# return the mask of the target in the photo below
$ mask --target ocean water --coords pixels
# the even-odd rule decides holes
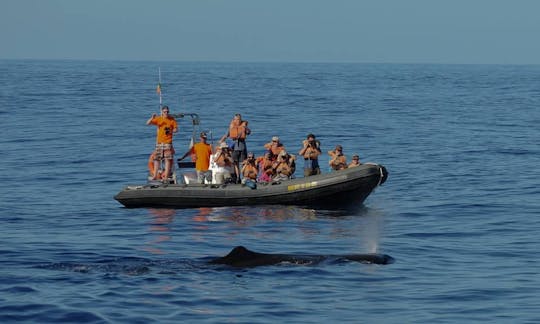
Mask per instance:
[[[478,65],[301,64],[0,60],[0,177],[0,322],[145,323],[149,322],[266,323],[282,322],[419,323],[540,323],[540,188],[540,66]],[[213,138],[221,137],[234,113],[240,112],[252,128],[247,148],[258,154],[273,135],[279,135],[289,151],[297,152],[307,133],[315,133],[326,151],[341,143],[347,156],[358,153],[362,161],[384,164],[390,172],[389,179],[361,205],[346,209],[326,210],[287,206],[175,209],[125,209],[112,198],[126,184],[145,183],[147,158],[153,147],[155,130],[144,123],[159,107],[155,89],[161,67],[164,102],[175,112],[196,112],[201,116],[203,129],[212,131]],[[287,264],[247,269],[232,269],[207,265],[209,258],[225,255],[237,244],[265,253],[334,254],[376,252],[390,254],[397,261],[389,266],[345,262],[302,266]],[[192,129],[189,121],[182,119],[174,143],[179,154],[187,148]],[[323,156],[321,165],[327,166],[328,156]]]

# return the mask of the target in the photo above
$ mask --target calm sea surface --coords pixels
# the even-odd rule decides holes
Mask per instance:
[[[75,61],[0,61],[0,178],[0,322],[151,322],[266,323],[281,322],[438,323],[486,322],[495,323],[540,323],[540,66],[332,64],[273,64]],[[341,143],[348,157],[357,152],[363,161],[384,164],[390,172],[389,180],[366,200],[363,206],[342,210],[319,210],[282,206],[183,209],[125,209],[112,198],[124,185],[145,183],[147,159],[155,139],[155,128],[144,123],[158,108],[156,85],[161,66],[164,101],[174,112],[196,112],[202,117],[202,127],[213,132],[214,138],[222,136],[233,114],[240,112],[253,129],[247,148],[261,155],[263,144],[277,134],[290,151],[297,152],[306,134],[313,132],[321,140],[324,152]],[[397,262],[385,266],[354,263],[322,264],[307,266],[283,265],[237,270],[206,265],[210,257],[225,255],[238,244],[259,252],[331,254],[377,252],[393,255]],[[191,123],[183,118],[175,140],[177,152],[184,153],[191,134]],[[326,168],[328,157],[324,156],[321,163]]]

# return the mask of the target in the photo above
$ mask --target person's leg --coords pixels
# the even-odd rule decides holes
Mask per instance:
[[[164,179],[168,179],[170,175],[171,168],[172,162],[174,160],[170,159],[166,159],[165,162]]]
[[[204,184],[205,177],[205,173],[202,171],[196,170],[197,176],[197,182],[200,184]]]
[[[160,161],[156,159],[153,162],[154,167],[154,171],[152,177],[153,180],[158,180],[158,175],[160,167]]]
[[[204,177],[206,178],[206,182],[208,183],[212,183],[212,172],[213,171],[209,170],[204,173]]]

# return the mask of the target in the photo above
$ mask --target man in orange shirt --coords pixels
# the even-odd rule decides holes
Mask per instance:
[[[210,162],[210,157],[212,153],[211,145],[207,143],[207,134],[201,131],[200,136],[200,142],[199,142],[192,146],[190,150],[183,155],[179,160],[182,160],[189,155],[195,155],[195,167],[197,174],[198,179],[198,183],[203,184],[205,183],[205,178],[208,183],[211,183],[212,179],[212,172],[209,168]]]
[[[172,145],[173,137],[173,133],[177,133],[178,129],[176,120],[171,116],[169,116],[169,107],[164,105],[161,109],[161,114],[159,117],[154,113],[151,118],[147,120],[146,125],[156,125],[158,128],[157,133],[156,148],[154,154],[154,169],[153,180],[158,180],[158,174],[161,161],[165,160],[165,171],[164,169],[165,181],[170,175],[174,153],[174,149]]]

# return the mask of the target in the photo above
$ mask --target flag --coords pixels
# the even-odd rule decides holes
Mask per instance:
[[[159,82],[156,89],[157,94],[161,95],[161,85]]]

